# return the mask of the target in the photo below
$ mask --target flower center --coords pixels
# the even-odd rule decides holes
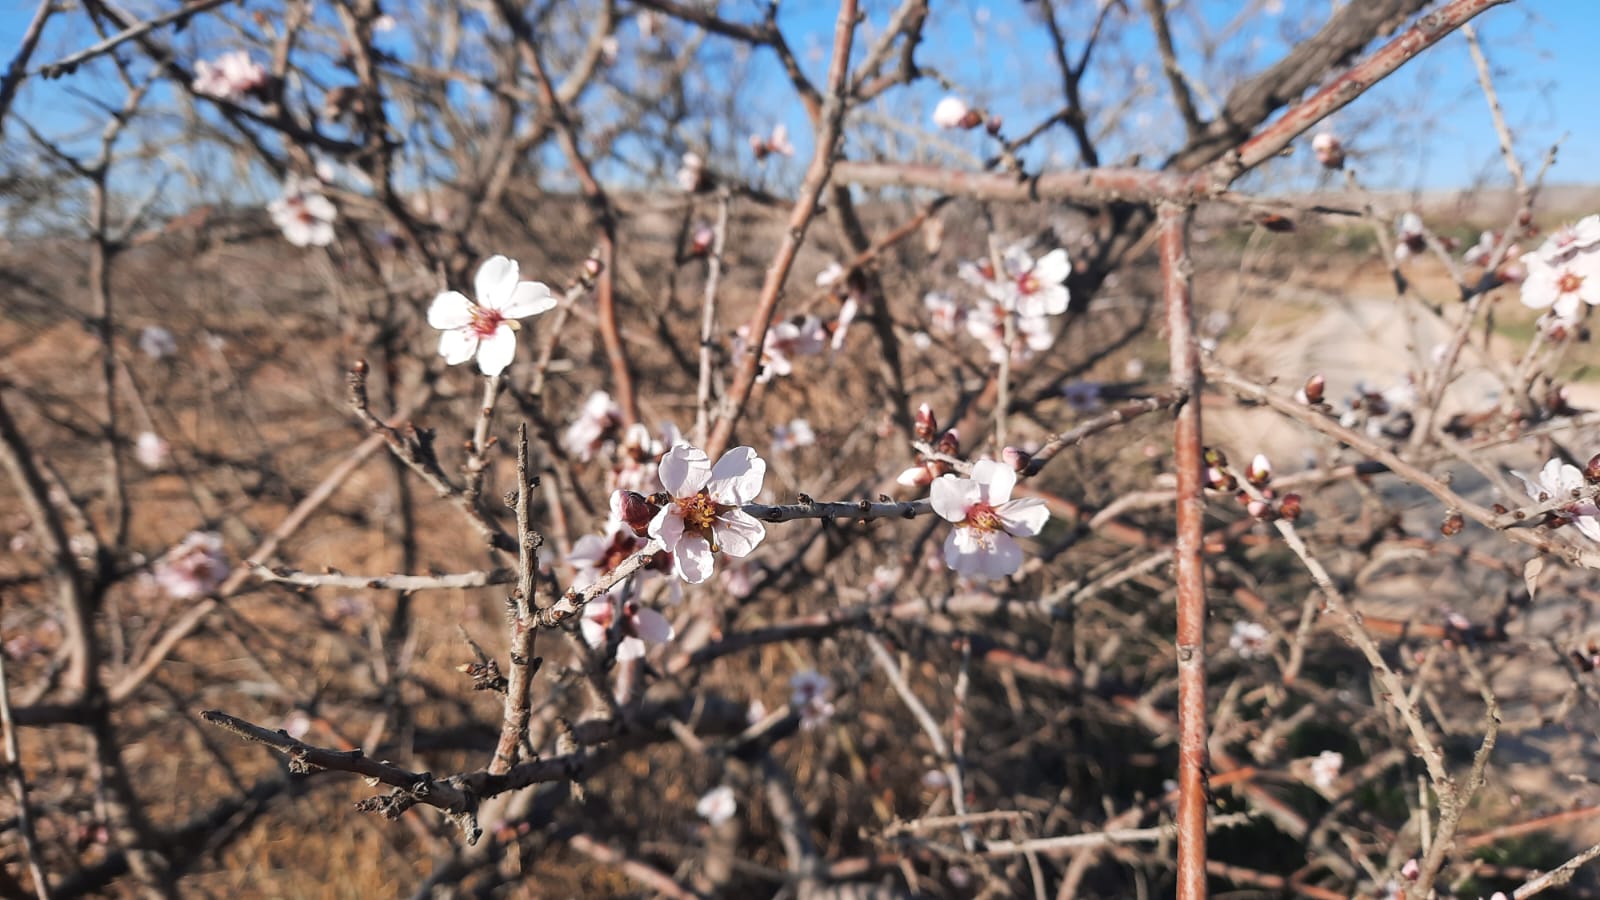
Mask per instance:
[[[506,318],[499,311],[474,304],[471,315],[470,330],[481,340],[486,339],[494,335]]]
[[[712,529],[712,524],[725,508],[711,499],[707,492],[703,491],[689,497],[679,498],[674,501],[679,514],[683,520],[685,532],[709,537]]]
[[[991,504],[985,503],[978,503],[968,508],[966,518],[961,524],[969,528],[984,532],[994,532],[1003,529],[1000,517]]]
[[[1585,280],[1585,276],[1569,271],[1564,271],[1557,281],[1557,288],[1558,292],[1563,294],[1572,293],[1579,291]]]
[[[1030,272],[1030,273],[1023,275],[1017,279],[1018,290],[1025,295],[1031,295],[1037,292],[1040,288],[1040,283],[1036,276]]]

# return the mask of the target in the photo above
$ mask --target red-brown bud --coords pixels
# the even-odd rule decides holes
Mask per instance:
[[[1585,467],[1583,472],[1585,480],[1591,484],[1600,483],[1600,454],[1597,454],[1590,458]]]
[[[1447,514],[1440,527],[1441,534],[1446,537],[1452,537],[1459,533],[1463,530],[1465,524],[1463,515],[1457,511],[1451,510]]]
[[[1252,460],[1247,469],[1246,476],[1250,483],[1258,487],[1263,487],[1270,481],[1272,474],[1272,467],[1270,461],[1264,454],[1257,454]]]
[[[959,435],[957,429],[951,428],[941,436],[935,447],[938,452],[947,456],[958,456],[960,451]]]
[[[1279,506],[1279,514],[1285,519],[1292,522],[1298,519],[1302,512],[1302,497],[1296,493],[1288,493],[1283,496]]]
[[[987,132],[992,136],[998,136],[1001,130],[1003,123],[1002,117],[996,115],[991,115],[985,124]]]
[[[1007,446],[1002,450],[1002,457],[1005,463],[1019,473],[1025,471],[1032,460],[1032,455],[1018,448]]]
[[[585,277],[589,279],[597,278],[604,270],[604,265],[602,261],[596,257],[590,256],[585,259],[583,265],[583,272]]]
[[[611,503],[613,512],[619,520],[628,526],[639,537],[646,536],[650,524],[658,510],[646,497],[634,491],[620,490],[613,493]]]
[[[1311,404],[1319,404],[1324,402],[1325,392],[1325,378],[1320,374],[1314,374],[1307,379],[1303,388],[1303,392],[1307,402]]]

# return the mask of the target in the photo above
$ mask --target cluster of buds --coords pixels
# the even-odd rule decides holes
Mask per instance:
[[[914,421],[914,436],[919,443],[931,445],[936,453],[951,457],[959,455],[960,450],[959,435],[956,429],[952,428],[940,434],[937,421],[929,405],[925,403],[918,408]],[[914,465],[902,472],[896,479],[899,484],[910,487],[925,487],[941,476],[953,471],[952,467],[942,460],[930,458],[919,452]]]
[[[1230,468],[1225,454],[1214,448],[1206,448],[1204,455],[1205,471],[1204,475],[1207,487],[1222,492],[1232,493],[1251,517],[1264,521],[1279,519],[1294,521],[1300,517],[1302,510],[1302,497],[1296,493],[1285,493],[1280,498],[1271,486],[1272,468],[1269,458],[1262,454],[1257,454],[1245,470],[1245,480],[1254,490],[1242,489],[1238,478]]]

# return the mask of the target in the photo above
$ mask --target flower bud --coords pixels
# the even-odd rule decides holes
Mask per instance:
[[[1002,460],[1020,474],[1027,469],[1032,459],[1032,455],[1016,447],[1007,446],[1002,450]]]
[[[1273,517],[1271,505],[1264,500],[1250,499],[1246,505],[1247,513],[1254,518],[1265,520],[1269,520]]]
[[[1600,454],[1595,454],[1587,463],[1583,472],[1585,480],[1591,484],[1600,483]]]
[[[1210,466],[1222,468],[1227,466],[1227,457],[1221,450],[1214,448],[1208,447],[1204,449],[1203,457],[1206,464]]]
[[[941,436],[935,447],[938,452],[947,456],[958,456],[960,449],[959,436],[957,428],[951,428]]]
[[[628,490],[618,490],[613,493],[611,500],[612,511],[618,520],[624,523],[638,536],[646,536],[649,526],[658,511],[644,495]]]
[[[985,123],[985,127],[988,133],[992,136],[998,136],[1003,125],[1003,121],[1001,117],[997,115],[991,115]]]
[[[1272,473],[1272,468],[1269,459],[1263,454],[1258,453],[1252,460],[1247,469],[1246,475],[1249,482],[1257,487],[1262,487],[1270,481]]]
[[[1319,163],[1324,167],[1331,170],[1338,170],[1343,168],[1346,157],[1345,151],[1338,137],[1328,132],[1319,132],[1312,140],[1313,151]]]
[[[1325,390],[1325,378],[1320,374],[1314,374],[1307,379],[1303,388],[1303,392],[1307,403],[1312,404],[1319,404],[1324,402]]]
[[[709,224],[702,222],[695,225],[691,237],[691,244],[690,251],[692,255],[698,256],[707,254],[712,248],[715,238],[715,232]]]
[[[915,415],[914,434],[917,440],[923,442],[931,442],[938,431],[936,419],[929,405],[924,402],[918,409]]]
[[[1446,537],[1452,537],[1461,532],[1464,527],[1464,516],[1458,511],[1450,510],[1441,524],[1440,529],[1442,535]]]
[[[1208,466],[1205,475],[1207,486],[1215,490],[1230,491],[1236,490],[1238,486],[1237,479],[1222,469],[1216,466]]]
[[[947,96],[938,103],[933,114],[933,121],[939,127],[949,129],[969,127],[964,122],[973,113],[964,101],[954,96]]]
[[[604,264],[598,257],[590,256],[585,259],[583,265],[583,270],[584,276],[588,279],[596,279],[604,270]]]
[[[1279,506],[1279,513],[1282,518],[1291,522],[1297,520],[1302,512],[1302,497],[1296,493],[1288,493],[1283,496]]]

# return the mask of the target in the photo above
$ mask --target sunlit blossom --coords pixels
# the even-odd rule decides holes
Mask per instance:
[[[1593,305],[1600,304],[1600,251],[1586,251],[1573,253],[1553,263],[1542,251],[1525,258],[1526,274],[1521,286],[1521,303],[1533,309],[1552,309],[1555,314],[1566,319],[1575,318],[1582,304]]]
[[[1326,790],[1331,789],[1338,779],[1340,775],[1344,761],[1342,754],[1336,751],[1327,750],[1322,752],[1311,761],[1310,768],[1313,782],[1319,789]]]
[[[1535,480],[1517,471],[1512,472],[1523,484],[1528,497],[1539,503],[1570,498],[1588,486],[1581,470],[1558,459],[1550,459],[1544,466]],[[1567,503],[1551,514],[1559,522],[1573,524],[1590,539],[1600,541],[1600,508],[1592,496]]]
[[[981,115],[974,113],[963,100],[954,96],[946,96],[939,101],[932,114],[933,121],[939,127],[949,129],[974,127],[981,119]]]
[[[931,504],[935,512],[955,525],[944,544],[944,558],[950,568],[964,575],[991,578],[1007,576],[1017,571],[1022,564],[1022,550],[1013,537],[1038,535],[1050,517],[1044,500],[1038,498],[1010,499],[1017,477],[1013,468],[992,460],[981,460],[973,465],[970,479],[946,474],[933,482],[930,493]]]
[[[484,262],[478,270],[475,280],[476,303],[458,291],[447,291],[436,296],[429,308],[427,318],[431,326],[442,331],[438,352],[452,366],[476,357],[481,373],[490,376],[500,375],[514,359],[516,348],[516,320],[543,313],[555,307],[557,301],[547,286],[538,282],[520,281],[518,262],[497,255]]]
[[[562,444],[567,453],[583,461],[589,461],[621,423],[622,411],[606,391],[596,390],[590,394],[578,416],[563,433]]]
[[[144,467],[151,470],[159,470],[167,464],[170,456],[170,444],[154,432],[144,431],[139,434],[135,442],[134,457]]]
[[[664,616],[632,599],[624,600],[608,595],[592,600],[585,608],[579,627],[586,641],[592,648],[606,645],[613,627],[618,629],[622,635],[616,650],[617,661],[625,661],[644,657],[650,645],[668,642],[675,636],[674,629]]]
[[[696,812],[713,826],[722,824],[732,818],[737,813],[737,802],[733,791],[728,785],[720,785],[704,794],[697,803]]]
[[[1538,249],[1535,254],[1543,262],[1553,265],[1560,263],[1579,253],[1587,251],[1600,252],[1600,214],[1586,216],[1574,223],[1562,227],[1553,232]]]
[[[682,442],[672,447],[660,460],[659,478],[670,499],[651,522],[649,532],[676,558],[678,575],[689,583],[701,583],[712,573],[714,553],[723,553],[736,558],[744,558],[765,538],[765,527],[739,507],[754,500],[761,490],[767,465],[750,446],[729,449],[713,467],[704,451]]]
[[[1265,655],[1268,650],[1270,642],[1270,631],[1260,624],[1252,621],[1239,621],[1234,624],[1229,643],[1230,648],[1236,652],[1241,659],[1250,659]]]
[[[239,50],[223,54],[214,61],[198,60],[195,64],[191,88],[195,93],[231,101],[242,99],[245,95],[258,92],[263,88],[267,80],[266,69],[252,60],[248,52]]]

